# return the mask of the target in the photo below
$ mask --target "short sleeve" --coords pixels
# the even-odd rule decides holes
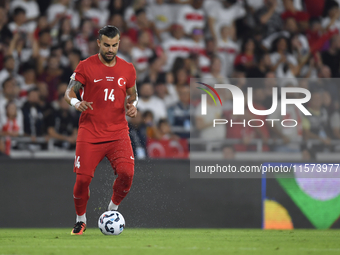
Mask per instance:
[[[86,81],[86,76],[85,74],[83,61],[80,61],[77,67],[76,68],[76,69],[70,78],[72,80],[78,81],[84,85],[85,85]]]
[[[126,87],[127,89],[133,87],[136,83],[136,72],[134,67],[131,63],[131,71],[129,72],[128,83]]]

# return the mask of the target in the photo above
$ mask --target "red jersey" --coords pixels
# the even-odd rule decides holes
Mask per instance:
[[[125,114],[125,108],[124,104],[126,96],[126,90],[134,86],[136,79],[136,72],[132,64],[116,56],[116,64],[112,67],[108,67],[101,62],[98,55],[96,54],[80,62],[71,78],[83,84],[83,88],[81,92],[82,99],[88,102],[93,102],[92,106],[94,110],[88,109],[81,114],[79,122],[79,127],[77,141],[96,143],[115,140],[119,139],[120,131],[124,129],[128,130],[128,126]]]

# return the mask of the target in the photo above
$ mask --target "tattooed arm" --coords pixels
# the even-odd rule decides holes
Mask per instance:
[[[133,118],[134,116],[135,118],[137,114],[137,110],[138,96],[136,85],[135,85],[132,87],[127,89],[127,102],[126,106],[127,110],[126,115]]]
[[[88,109],[89,107],[92,111],[93,110],[92,106],[93,102],[79,101],[77,98],[76,94],[82,86],[82,84],[78,81],[71,79],[68,86],[66,91],[64,97],[67,103],[75,107],[75,109],[81,112],[82,112]]]

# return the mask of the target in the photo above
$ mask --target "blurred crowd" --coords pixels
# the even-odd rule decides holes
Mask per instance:
[[[261,139],[265,145],[262,149],[294,152],[303,150],[300,144],[309,139],[319,140],[315,150],[335,150],[330,141],[340,138],[339,92],[336,78],[340,77],[340,0],[137,0],[131,1],[112,0],[3,0],[0,7],[0,152],[9,153],[10,148],[21,147],[11,138],[20,136],[28,137],[33,145],[39,137],[47,141],[53,137],[55,148],[74,149],[77,133],[79,114],[62,99],[70,78],[79,61],[98,53],[97,39],[98,30],[105,25],[115,25],[121,32],[118,56],[134,64],[137,74],[137,85],[139,94],[138,117],[129,120],[130,134],[136,156],[142,159],[148,155],[147,146],[149,140],[181,140],[189,138],[190,126],[190,114],[197,116],[194,120],[197,137],[212,139],[239,138],[241,143],[227,147],[224,151],[244,151],[255,150],[251,139]],[[247,78],[265,78],[275,82],[260,83],[253,91],[255,109],[269,109],[271,105],[272,86],[305,87],[313,93],[307,108],[314,114],[303,118],[293,107],[286,110],[298,120],[298,127],[293,130],[280,127],[270,128],[266,126],[256,129],[223,127],[222,132],[214,132],[208,119],[190,111],[190,78],[210,79],[211,83],[232,83],[244,90],[248,87]],[[230,117],[229,103],[221,110],[217,110],[213,113],[220,118]],[[280,146],[269,146],[268,138],[277,138],[283,141]],[[226,95],[223,100],[230,101],[230,95]]]

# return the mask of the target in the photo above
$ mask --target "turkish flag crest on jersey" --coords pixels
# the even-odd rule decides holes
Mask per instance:
[[[117,83],[118,81],[118,85],[122,87],[123,85],[125,88],[126,84],[126,79],[124,77],[120,77],[119,79],[118,77]]]

